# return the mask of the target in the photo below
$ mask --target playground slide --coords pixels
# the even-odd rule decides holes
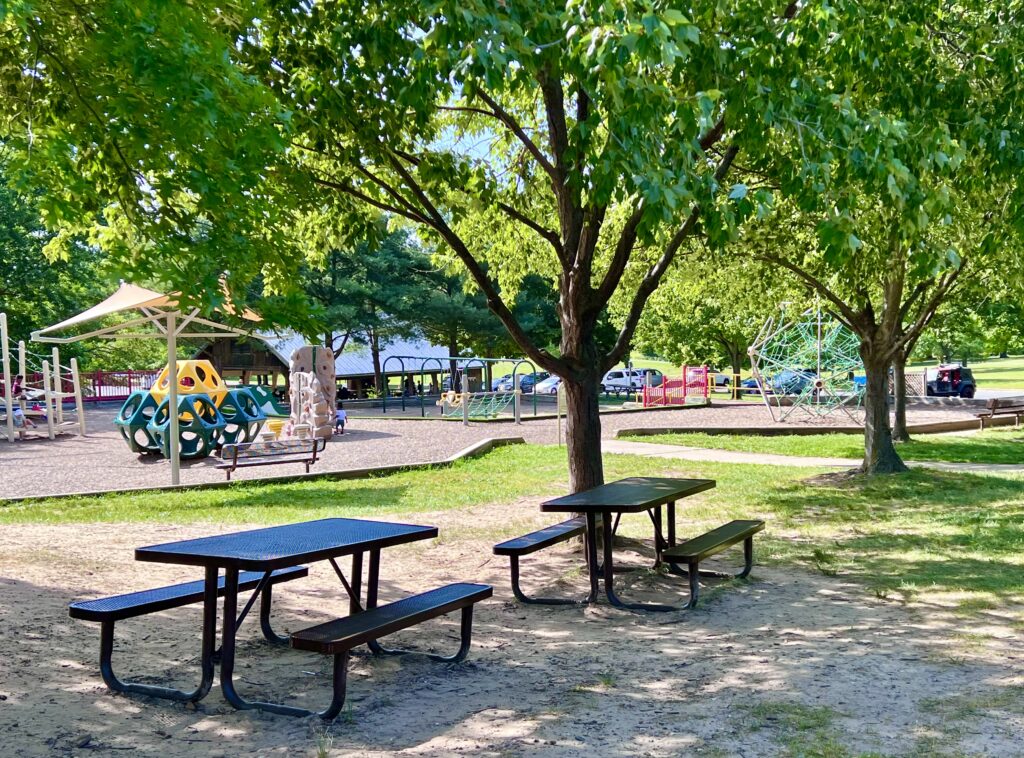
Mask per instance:
[[[271,416],[279,416],[288,417],[290,413],[290,409],[288,405],[277,399],[269,388],[262,385],[247,385],[246,387],[256,400],[257,403],[266,415]]]

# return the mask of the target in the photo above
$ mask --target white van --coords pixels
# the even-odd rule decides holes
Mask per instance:
[[[659,386],[663,380],[663,373],[655,369],[645,368],[633,368],[632,370],[622,369],[614,369],[606,373],[601,382],[602,392],[636,391],[644,386]]]

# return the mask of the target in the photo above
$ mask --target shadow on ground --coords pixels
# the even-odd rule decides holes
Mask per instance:
[[[96,671],[97,625],[68,620],[64,606],[73,599],[194,578],[187,569],[134,563],[130,547],[211,531],[205,528],[123,524],[89,527],[9,527],[13,540],[4,560],[0,614],[0,633],[9,645],[1,686],[0,733],[10,754],[95,754],[128,748],[145,755],[316,755],[320,747],[330,754],[381,755],[521,754],[572,755],[585,751],[611,756],[700,754],[805,755],[811,747],[833,741],[847,752],[919,753],[940,738],[950,751],[960,749],[961,714],[986,693],[1008,696],[970,716],[972,751],[1009,755],[1024,735],[1007,664],[955,664],[943,656],[943,641],[893,604],[876,602],[848,582],[799,571],[757,568],[751,582],[711,587],[700,610],[654,616],[622,612],[606,607],[523,607],[511,601],[506,562],[489,555],[490,541],[460,538],[387,550],[382,565],[382,601],[458,579],[494,583],[496,596],[477,610],[474,648],[465,664],[445,665],[417,657],[375,659],[361,654],[351,667],[349,705],[335,724],[232,710],[216,690],[194,711],[166,701],[118,696],[105,691]],[[121,675],[189,683],[196,678],[199,610],[191,607],[119,624],[116,658]],[[242,694],[318,708],[329,698],[328,661],[316,655],[268,647],[261,641],[256,624],[245,623],[236,677]],[[316,563],[309,578],[280,587],[275,618],[279,630],[294,630],[344,612],[347,604],[330,567]],[[577,554],[564,545],[530,561],[528,586],[546,593],[582,594],[585,584]],[[686,582],[648,570],[619,577],[621,594],[633,600],[681,602]],[[399,634],[396,643],[447,652],[457,641],[456,617]],[[649,549],[626,539],[621,548],[624,563],[641,566],[650,561]],[[472,516],[505,522],[504,512],[476,508]]]

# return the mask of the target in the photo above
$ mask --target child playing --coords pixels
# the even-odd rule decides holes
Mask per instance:
[[[12,414],[14,427],[22,430],[26,429],[35,428],[36,424],[29,418],[24,413],[22,409],[19,405],[14,405]]]
[[[334,433],[337,434],[344,434],[344,429],[347,419],[347,414],[343,407],[343,403],[339,401],[337,404]]]

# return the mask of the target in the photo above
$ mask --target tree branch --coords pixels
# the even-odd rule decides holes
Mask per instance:
[[[699,144],[702,150],[706,153],[716,143],[721,139],[725,129],[725,117],[724,113],[706,134],[699,138]]]
[[[956,283],[964,268],[963,262],[960,266],[942,277],[928,301],[910,327],[906,329],[896,343],[896,350],[901,349],[912,340],[915,342],[919,335],[931,320],[946,296]]]
[[[481,265],[475,258],[459,235],[449,226],[441,213],[431,202],[417,182],[396,157],[387,153],[392,166],[426,211],[430,218],[426,223],[436,230],[449,245],[463,263],[486,298],[488,306],[508,330],[511,336],[524,351],[526,355],[547,370],[560,375],[568,374],[568,364],[536,346],[519,323],[503,300],[497,288]]]
[[[561,243],[561,239],[555,231],[548,229],[519,211],[512,206],[504,202],[498,201],[496,204],[499,209],[515,220],[530,228],[547,241],[553,246],[558,257],[561,262],[565,262],[564,250]]]
[[[508,129],[513,132],[520,141],[553,181],[558,177],[554,167],[550,161],[530,138],[514,118],[483,90],[478,90],[476,95],[492,109],[492,115],[505,124]]]
[[[325,179],[313,175],[311,179],[316,184],[345,193],[383,211],[396,214],[425,225],[432,226],[429,220],[422,216],[411,213],[405,209],[382,202],[346,184]]]
[[[393,187],[361,165],[357,165],[355,169],[379,187],[403,207],[407,209],[411,214],[422,217],[422,209],[418,208],[412,203],[404,197]]]
[[[620,361],[628,348],[647,301],[660,282],[665,272],[671,264],[683,243],[695,230],[702,209],[699,205],[695,205],[680,228],[670,240],[657,263],[648,271],[635,293],[631,307],[618,336],[615,345],[606,357],[604,370],[606,371]],[[715,171],[714,177],[717,182],[722,182],[739,150],[738,145],[731,145]]]
[[[844,302],[829,288],[823,282],[800,267],[781,257],[770,253],[754,253],[753,257],[782,266],[798,276],[835,306],[838,312],[835,314],[840,321],[859,334],[863,330],[859,328],[860,319],[858,314]]]
[[[619,283],[634,249],[637,236],[637,231],[644,214],[644,207],[639,203],[624,225],[608,268],[595,294],[595,305],[598,309],[602,308],[608,303]]]

